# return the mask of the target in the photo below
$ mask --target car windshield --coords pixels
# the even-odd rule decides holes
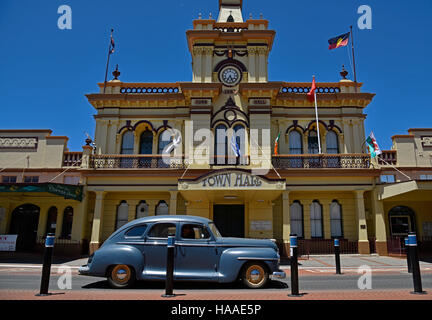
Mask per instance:
[[[209,228],[210,228],[212,232],[216,239],[217,238],[221,238],[222,236],[215,225],[213,225],[215,224],[211,222],[210,224],[209,222]]]

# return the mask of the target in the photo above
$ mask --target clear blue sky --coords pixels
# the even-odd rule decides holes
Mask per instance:
[[[69,150],[79,151],[84,143],[86,131],[93,136],[95,125],[93,116],[95,112],[84,95],[98,91],[97,82],[103,82],[110,27],[115,29],[116,52],[112,56],[110,71],[119,63],[120,79],[126,82],[162,82],[191,81],[191,58],[187,48],[185,31],[192,28],[192,20],[197,18],[200,11],[206,19],[210,12],[217,18],[219,0],[172,0],[160,1],[126,0],[121,1],[107,0],[53,0],[45,1],[23,0],[0,0],[0,89],[1,107],[0,128],[7,129],[50,128],[54,135],[65,135],[69,137]],[[406,134],[406,130],[413,127],[432,127],[431,95],[432,45],[432,0],[399,1],[301,0],[244,0],[243,16],[248,19],[250,13],[257,19],[260,13],[270,22],[269,27],[277,32],[274,46],[269,58],[269,80],[276,81],[309,82],[314,73],[318,82],[338,82],[342,63],[350,70],[347,47],[329,51],[327,39],[349,31],[350,24],[354,26],[358,80],[364,83],[363,91],[376,93],[376,97],[366,110],[366,136],[372,129],[382,149],[391,148],[391,135]],[[373,8],[373,30],[360,30],[356,27],[358,18],[357,9],[363,3]],[[59,30],[57,9],[62,3],[72,7],[72,30]]]

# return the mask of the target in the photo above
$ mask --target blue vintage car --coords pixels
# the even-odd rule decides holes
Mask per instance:
[[[138,219],[128,223],[112,234],[95,253],[90,256],[87,265],[80,267],[79,274],[100,277],[106,277],[111,287],[116,288],[124,288],[129,287],[137,280],[164,280],[166,275],[167,243],[167,238],[170,234],[175,236],[175,250],[174,281],[211,281],[225,283],[241,280],[248,288],[261,288],[266,285],[270,277],[278,279],[285,278],[285,273],[279,269],[280,258],[276,244],[271,240],[235,238],[223,238],[212,221],[201,217],[172,215],[170,216],[155,216]]]

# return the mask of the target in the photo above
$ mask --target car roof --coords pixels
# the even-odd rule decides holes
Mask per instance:
[[[142,223],[164,222],[168,222],[172,221],[179,222],[189,222],[204,223],[208,223],[212,221],[209,219],[197,216],[185,215],[161,215],[159,216],[150,216],[134,220],[128,223],[128,225],[132,225]]]

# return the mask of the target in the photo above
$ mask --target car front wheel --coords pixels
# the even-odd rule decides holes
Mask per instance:
[[[244,266],[242,274],[242,280],[245,286],[255,289],[263,288],[268,283],[269,275],[265,267],[260,263],[253,262],[249,262]]]
[[[108,282],[111,287],[119,289],[120,288],[128,288],[132,286],[132,285],[135,281],[135,277],[134,270],[130,267],[126,265],[116,265],[111,268],[109,273],[108,276]]]

